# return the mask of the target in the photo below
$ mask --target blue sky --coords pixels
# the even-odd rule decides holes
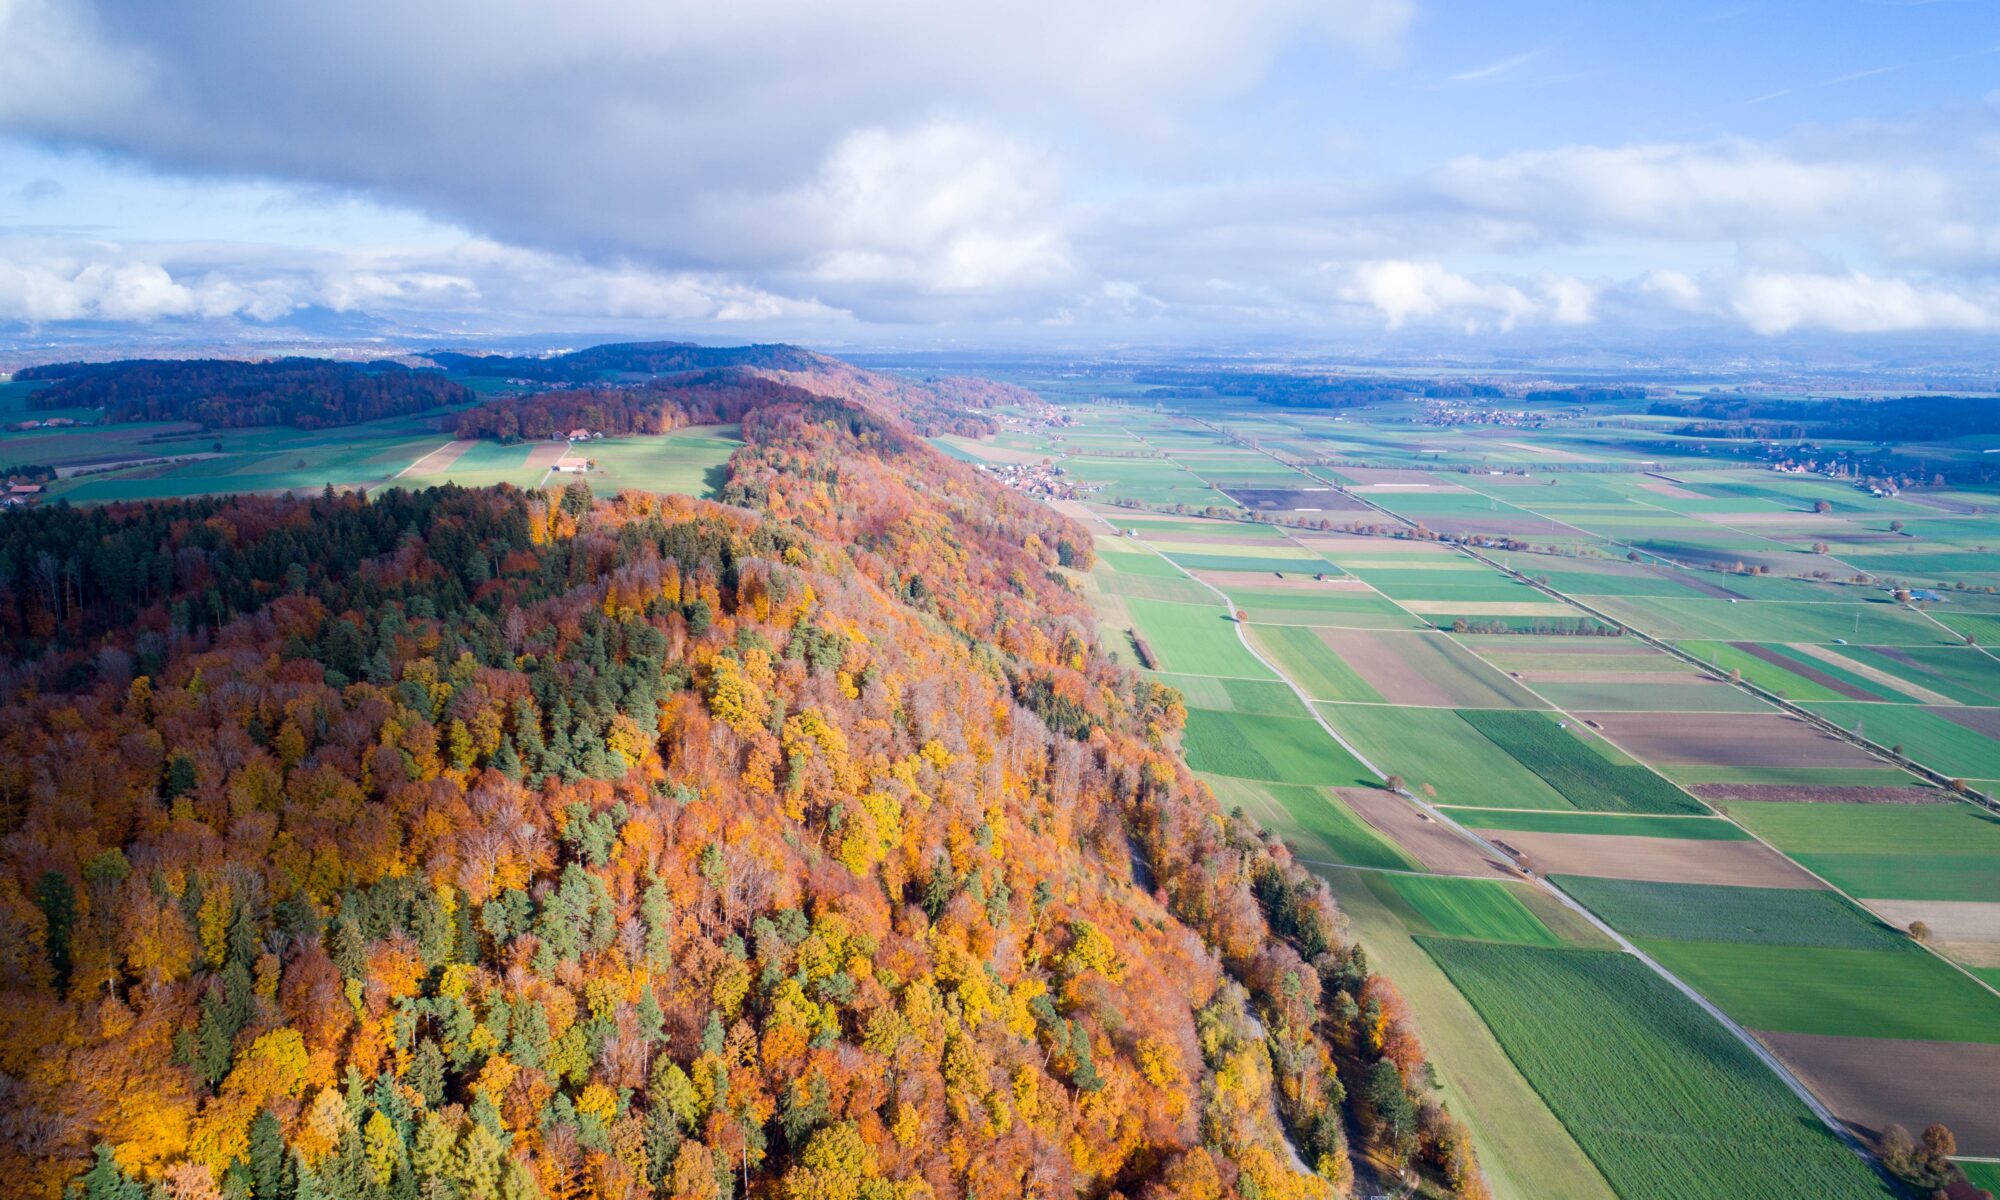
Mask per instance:
[[[1122,344],[1246,339],[1375,346],[1665,338],[1700,331],[1752,340],[1812,336],[1946,339],[1976,352],[2000,330],[2000,4],[1987,0],[1716,4],[1449,3],[1419,0],[1185,0],[928,4],[897,0],[692,6],[612,0],[557,7],[525,0],[360,1],[299,12],[246,0],[0,0],[0,321],[45,330],[85,321],[171,332],[330,310],[458,333],[623,329],[861,344]]]

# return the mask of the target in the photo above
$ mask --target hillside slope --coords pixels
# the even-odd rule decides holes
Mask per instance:
[[[143,1180],[185,1197],[626,1196],[1322,1196],[1350,1180],[1346,1128],[1364,1131],[1378,1159],[1416,1155],[1481,1195],[1463,1130],[1426,1095],[1423,1055],[1388,981],[1370,974],[1322,886],[1241,818],[1226,818],[1178,758],[1179,697],[1099,657],[1060,566],[1091,561],[1083,531],[931,450],[896,419],[838,398],[793,396],[748,411],[724,506],[637,494],[445,489],[299,501],[241,499],[17,513],[0,536],[0,1168],[30,1196],[126,1197]]]

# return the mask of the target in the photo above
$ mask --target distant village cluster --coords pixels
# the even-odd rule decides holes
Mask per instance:
[[[1050,461],[1031,464],[981,464],[981,468],[1006,487],[1038,499],[1079,499],[1102,490],[1103,485],[1082,483],[1070,479],[1062,468]]]
[[[1774,473],[1796,475],[1815,475],[1850,484],[1857,490],[1879,498],[1896,497],[1906,488],[1922,486],[1925,481],[1912,475],[1877,474],[1875,465],[1862,460],[1856,460],[1836,451],[1823,461],[1816,457],[1798,458],[1800,454],[1818,455],[1823,452],[1820,446],[1810,445],[1787,448],[1766,442],[1760,447]],[[1942,486],[1944,478],[1940,475],[1930,481],[1933,486]]]
[[[1528,429],[1538,429],[1545,426],[1549,414],[1521,409],[1503,409],[1477,406],[1466,401],[1455,399],[1430,399],[1425,401],[1420,423],[1442,427],[1476,425]]]

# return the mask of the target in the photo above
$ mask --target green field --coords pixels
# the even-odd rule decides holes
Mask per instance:
[[[1314,863],[1332,863],[1390,870],[1422,871],[1423,866],[1358,818],[1335,794],[1318,787],[1267,783],[1208,774],[1205,779],[1225,809],[1241,807],[1267,829],[1283,838],[1301,858]]]
[[[718,495],[727,479],[727,462],[736,450],[744,445],[739,424],[685,427],[661,436],[626,438],[594,442],[578,449],[583,456],[595,460],[612,486],[707,497]]]
[[[1724,804],[1728,814],[1788,855],[1850,894],[1861,898],[2000,901],[2000,816],[1966,803],[1905,805],[1807,804],[1731,801]]]
[[[1402,775],[1408,788],[1422,792],[1427,786],[1441,802],[1504,808],[1563,809],[1574,806],[1537,776],[1467,726],[1459,713],[1452,710],[1349,704],[1316,705],[1331,726],[1381,769]]]
[[[1379,881],[1414,912],[1416,920],[1405,920],[1413,930],[1430,932],[1439,936],[1547,947],[1563,945],[1562,940],[1516,896],[1515,885],[1497,879],[1404,875],[1383,875]]]
[[[1839,651],[1845,656],[1963,704],[1982,706],[2000,706],[2000,663],[1982,649],[1975,647],[1936,647],[1882,648],[1850,646]]]
[[[1688,884],[1560,875],[1552,880],[1628,937],[1835,948],[1909,950],[1908,938],[1834,892],[1823,890]]]
[[[1594,606],[1646,633],[1661,638],[1722,641],[1831,643],[1842,640],[1858,644],[1901,646],[1934,646],[1952,641],[1951,636],[1928,621],[1886,601],[1842,604],[1753,601],[1734,603],[1724,599],[1621,597],[1597,599]]]
[[[1345,786],[1375,786],[1376,778],[1310,718],[1264,716],[1190,708],[1184,740],[1188,764],[1197,771],[1267,782]]]
[[[1534,690],[1551,705],[1572,712],[1642,711],[1647,712],[1746,712],[1769,711],[1768,703],[1740,689],[1723,684],[1678,680],[1672,676],[1663,676],[1659,682],[1636,686],[1628,682],[1577,682],[1533,684]]]
[[[1838,701],[1849,698],[1818,681],[1796,673],[1792,668],[1773,663],[1749,651],[1727,643],[1707,641],[1686,641],[1679,644],[1678,648],[1716,666],[1724,671],[1737,671],[1747,681],[1792,701]],[[1903,700],[1877,685],[1857,683],[1859,687],[1886,700]],[[1799,658],[1795,664],[1834,675],[1826,664]],[[1765,647],[1787,658],[1794,658],[1783,646],[1774,644]]]
[[[1698,801],[1641,765],[1612,763],[1599,750],[1542,713],[1498,710],[1463,710],[1462,719],[1542,779],[1577,808],[1589,811],[1672,813],[1703,813],[1707,811]]]
[[[1200,551],[1170,550],[1166,554],[1176,563],[1190,570],[1260,572],[1270,572],[1274,578],[1281,575],[1337,573],[1337,568],[1321,559],[1309,558],[1274,557],[1220,553],[1215,550]]]
[[[2000,742],[1946,718],[1949,708],[1929,709],[1908,705],[1885,706],[1854,703],[1817,703],[1804,706],[1842,728],[1856,730],[1874,742],[1887,746],[1901,745],[1908,757],[1943,774],[1959,778],[2000,778]]]
[[[1285,683],[1275,680],[1258,680],[1161,673],[1150,673],[1153,678],[1180,691],[1187,707],[1261,715],[1296,717],[1303,711],[1298,697]]]
[[[1737,825],[1718,818],[1584,812],[1509,810],[1452,807],[1446,811],[1462,824],[1473,828],[1538,832],[1649,837],[1696,840],[1747,840],[1750,835]]]
[[[1321,870],[1372,965],[1395,980],[1420,1025],[1443,1087],[1440,1097],[1471,1127],[1482,1166],[1498,1200],[1612,1200],[1614,1193],[1574,1139],[1512,1062],[1467,1000],[1411,936],[1401,917],[1376,894],[1377,873],[1342,869]]]
[[[1843,1036],[1988,1043],[2000,1043],[2000,998],[1946,963],[1913,946],[1896,949],[1864,949],[1642,938],[1635,941],[1662,965],[1708,997],[1732,1018],[1753,1029]]]
[[[1185,581],[1184,574],[1159,554],[1143,548],[1135,548],[1111,538],[1099,537],[1094,540],[1094,548],[1102,565],[1120,574],[1136,575]]]
[[[1239,639],[1235,622],[1221,605],[1187,605],[1128,596],[1124,602],[1139,631],[1158,661],[1158,669],[1172,673],[1269,679],[1276,676],[1246,649]]]
[[[1352,590],[1249,589],[1231,588],[1231,600],[1256,623],[1275,625],[1309,625],[1329,627],[1404,629],[1428,628],[1428,624],[1381,595],[1371,592]]]
[[[1894,1194],[1745,1047],[1692,1002],[1627,954],[1426,938],[1418,941],[1483,1017],[1506,1052],[1624,1200],[1839,1200],[1868,1197],[1885,1200]]]
[[[1251,636],[1265,656],[1272,660],[1311,697],[1317,700],[1379,702],[1383,698],[1322,640],[1313,629],[1301,626],[1264,625],[1251,628]]]

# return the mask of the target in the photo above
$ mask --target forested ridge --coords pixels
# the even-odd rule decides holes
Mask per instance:
[[[296,500],[241,498],[15,513],[0,530],[0,1173],[25,1196],[284,1199],[477,1197],[1316,1197],[1348,1189],[1354,1155],[1421,1160],[1465,1195],[1483,1195],[1463,1128],[1434,1101],[1423,1053],[1392,985],[1370,971],[1323,886],[1242,816],[1225,814],[1179,759],[1180,697],[1099,654],[1089,613],[1060,570],[1091,563],[1087,532],[935,452],[885,411],[793,389],[748,408],[722,505],[635,493],[444,489]]]
[[[104,408],[112,421],[183,420],[215,428],[281,425],[317,429],[415,413],[474,400],[471,390],[435,371],[414,371],[392,363],[360,365],[307,358],[286,358],[266,361],[133,359],[100,364],[68,363],[26,368],[16,374],[18,380],[49,380],[49,386],[30,392],[27,402],[35,409]]]
[[[998,427],[977,410],[1034,399],[1021,388],[988,380],[949,376],[918,379],[866,370],[834,358],[784,344],[714,347],[665,342],[609,344],[545,358],[483,357],[437,351],[430,359],[463,374],[524,379],[565,386],[538,394],[497,398],[460,416],[460,437],[490,437],[505,441],[550,437],[580,426],[615,435],[664,432],[678,424],[736,420],[751,407],[813,396],[832,396],[890,412],[926,436],[947,433],[991,435]]]

